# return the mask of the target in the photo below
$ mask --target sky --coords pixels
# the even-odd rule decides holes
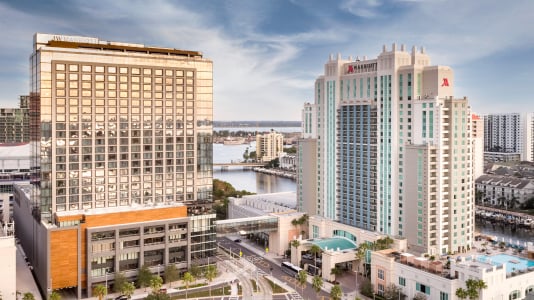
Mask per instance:
[[[451,66],[455,73],[455,97],[468,96],[473,113],[534,112],[534,97],[529,88],[534,86],[534,0],[498,0],[295,0],[149,0],[90,0],[0,0],[0,107],[17,107],[19,95],[27,94],[29,87],[29,57],[32,52],[34,32],[96,37],[102,40],[134,43],[204,52],[204,57],[213,60],[214,76],[214,120],[300,120],[303,102],[313,102],[313,87],[315,79],[322,74],[330,54],[376,58],[385,44],[390,49],[392,43],[405,44],[407,48],[424,46],[433,64]]]

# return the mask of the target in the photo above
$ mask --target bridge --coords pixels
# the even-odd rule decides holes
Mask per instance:
[[[213,167],[220,167],[224,169],[230,167],[240,167],[247,168],[262,167],[266,165],[265,163],[257,162],[231,162],[227,163],[213,163]]]
[[[215,225],[217,236],[220,237],[230,235],[251,233],[260,232],[278,232],[278,218],[275,216],[258,216],[256,217],[252,217],[232,219],[220,220],[215,221]]]

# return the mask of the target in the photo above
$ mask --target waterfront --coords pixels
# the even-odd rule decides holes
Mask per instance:
[[[221,168],[214,168],[214,178],[226,181],[230,183],[238,190],[245,190],[260,194],[281,192],[296,191],[296,185],[294,180],[267,174],[255,172],[250,169],[243,170],[241,167],[231,167],[226,170],[222,171]],[[250,144],[234,145],[213,144],[214,162],[217,163],[221,163],[244,160],[242,156],[247,148],[251,151],[255,151],[255,141]]]
[[[261,173],[257,173],[251,170],[244,170],[240,168],[230,168],[226,171],[223,171],[219,168],[214,168],[214,178],[226,181],[232,184],[237,190],[245,190],[259,194],[292,191],[296,191],[296,182],[291,179]],[[534,242],[534,230],[523,228],[517,228],[514,232],[510,226],[504,226],[500,224],[493,225],[477,219],[475,227],[475,231],[485,235],[494,236],[500,241],[504,240],[509,243],[511,238],[513,243]],[[255,150],[255,141],[250,144],[236,145],[213,144],[214,162],[219,163],[242,160],[242,155],[248,146],[250,152]]]

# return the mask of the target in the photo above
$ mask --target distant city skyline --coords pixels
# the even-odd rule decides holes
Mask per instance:
[[[313,101],[313,86],[315,78],[324,72],[321,66],[327,61],[330,54],[341,53],[342,57],[375,57],[384,43],[389,48],[392,43],[405,44],[407,48],[424,46],[432,59],[431,64],[451,66],[455,71],[455,97],[469,96],[472,111],[479,114],[509,112],[534,111],[534,106],[529,88],[534,61],[529,55],[534,52],[534,33],[531,29],[531,13],[534,9],[534,2],[526,0],[510,2],[495,1],[477,2],[428,0],[346,0],[333,2],[292,0],[286,1],[171,1],[164,0],[145,2],[119,1],[0,1],[0,18],[3,29],[0,33],[0,107],[17,107],[19,95],[27,94],[29,89],[28,59],[33,50],[30,46],[35,32],[99,37],[104,40],[122,41],[200,51],[214,62],[214,120],[300,120],[302,103]]]

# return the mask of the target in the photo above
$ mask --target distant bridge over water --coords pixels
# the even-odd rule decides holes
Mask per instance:
[[[227,169],[230,167],[238,167],[247,168],[262,167],[266,165],[265,163],[249,162],[230,162],[228,163],[213,163],[213,167],[219,167],[223,169]]]

